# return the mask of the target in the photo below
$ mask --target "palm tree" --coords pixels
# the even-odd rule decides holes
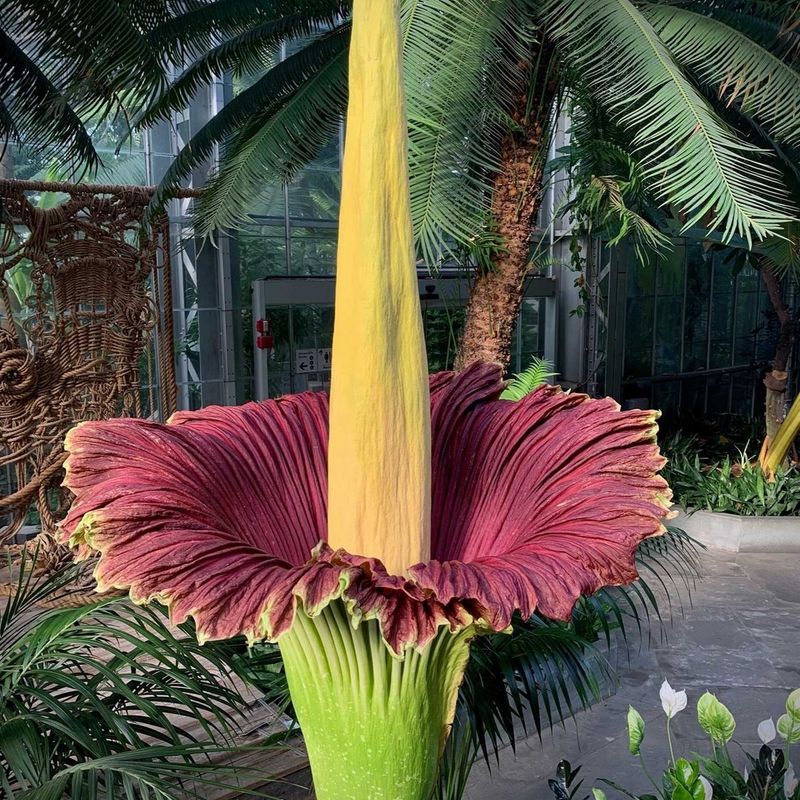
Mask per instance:
[[[795,145],[800,139],[800,76],[797,71],[800,38],[794,2],[690,0],[403,0],[405,78],[408,102],[413,214],[419,252],[432,267],[464,253],[477,268],[458,362],[463,366],[478,358],[507,362],[510,336],[530,262],[530,236],[538,212],[548,131],[564,98],[583,99],[602,110],[665,217],[678,220],[682,229],[700,225],[726,242],[738,237],[748,244],[780,232],[795,214],[774,155],[743,139],[731,117],[763,131],[778,144]],[[228,0],[203,3],[155,28],[149,37],[166,51],[182,53],[189,65],[167,90],[135,119],[142,126],[169,117],[205,82],[222,71],[256,72],[259,77],[192,137],[164,179],[163,194],[222,143],[225,154],[200,206],[202,228],[236,225],[266,181],[289,180],[334,134],[347,100],[348,2],[339,0],[276,0],[258,3]],[[291,54],[264,69],[265,55],[292,41]]]
[[[432,268],[456,256],[477,267],[458,363],[487,359],[507,363],[510,338],[531,256],[530,237],[538,213],[548,132],[565,97],[601,108],[664,215],[688,227],[702,225],[726,242],[740,236],[747,244],[779,232],[795,214],[774,156],[743,139],[732,118],[765,132],[780,145],[795,145],[800,137],[799,33],[795,0],[448,0],[402,0],[410,143],[412,207],[419,252]],[[155,0],[131,4],[110,0],[22,1],[12,14],[1,0],[0,34],[10,45],[2,51],[0,135],[56,145],[76,163],[96,169],[98,160],[81,121],[87,113],[132,106],[135,125],[147,126],[184,107],[197,89],[223,71],[250,76],[249,85],[193,136],[165,176],[157,202],[221,143],[224,155],[199,209],[202,229],[236,225],[266,183],[289,180],[334,136],[347,101],[348,0]],[[188,65],[162,92],[168,64]]]
[[[590,98],[582,97],[579,107],[574,106],[571,142],[551,164],[570,174],[570,200],[562,210],[570,215],[579,234],[595,233],[612,246],[626,239],[634,244],[640,262],[645,266],[649,260],[646,250],[662,250],[669,245],[668,233],[679,233],[677,226],[660,212],[653,192],[644,179],[641,168],[625,149],[619,130]],[[761,454],[764,467],[769,445],[784,426],[783,445],[779,453],[773,453],[776,465],[783,462],[800,426],[800,405],[786,418],[789,361],[798,336],[798,325],[784,295],[789,283],[800,280],[800,227],[794,221],[755,243],[737,236],[727,241],[727,258],[734,273],[746,267],[756,270],[765,289],[778,325],[778,334],[770,367],[763,379],[766,391],[765,414],[766,444]],[[721,113],[743,142],[770,154],[781,172],[783,183],[795,203],[800,202],[800,148],[791,143],[777,139],[773,133],[734,109],[724,108]],[[704,241],[708,246],[719,247],[721,236],[713,236],[700,224],[685,233],[688,238]]]

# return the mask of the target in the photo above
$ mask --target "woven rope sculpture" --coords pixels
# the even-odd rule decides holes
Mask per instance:
[[[39,512],[44,539],[37,544],[43,565],[57,565],[64,555],[52,540],[52,533],[69,500],[60,489],[64,434],[78,421],[118,416],[169,415],[176,409],[176,387],[173,354],[168,222],[162,217],[145,239],[139,236],[143,213],[153,193],[148,187],[78,185],[1,180],[0,185],[0,423],[0,470],[9,467],[14,478],[9,492],[0,498],[0,512],[12,520],[0,532],[0,543],[9,541],[33,507]],[[66,193],[66,200],[50,208],[37,207],[27,196],[32,192]],[[150,353],[153,348],[159,355],[155,370]],[[158,397],[153,387],[158,372]]]

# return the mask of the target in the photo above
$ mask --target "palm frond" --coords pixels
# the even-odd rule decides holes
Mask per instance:
[[[232,99],[195,134],[172,162],[150,204],[151,213],[162,207],[171,189],[193,170],[213,155],[215,148],[243,131],[245,139],[253,137],[276,113],[280,111],[305,84],[327,67],[345,50],[349,41],[349,23],[345,23],[309,43],[300,50],[279,63],[251,86]],[[240,187],[233,181],[223,190],[229,199],[242,198],[250,187]],[[214,206],[228,219],[234,219],[242,210],[240,205],[234,207]],[[281,175],[271,175],[261,172],[262,183],[279,180]],[[204,216],[209,225],[218,225],[222,222],[206,212]],[[295,116],[295,120],[307,119],[309,115],[300,110]],[[313,138],[313,128],[304,130]],[[274,136],[271,142],[278,143]]]
[[[340,39],[341,48],[332,58],[321,60],[312,74],[308,74],[302,84],[264,119],[258,117],[234,135],[219,169],[209,182],[197,210],[196,225],[199,232],[208,233],[215,228],[238,226],[253,206],[253,202],[277,183],[291,181],[302,165],[310,161],[336,135],[347,104],[347,51]]]
[[[223,650],[201,647],[194,639],[174,631],[159,610],[133,607],[128,601],[110,597],[78,608],[42,608],[42,604],[62,594],[76,576],[74,566],[44,579],[36,578],[23,558],[14,592],[0,615],[0,784],[9,800],[69,796],[73,798],[106,797],[131,798],[184,796],[184,781],[236,786],[236,775],[224,765],[210,778],[209,755],[215,752],[233,754],[232,742],[235,726],[245,708],[245,701],[227,677],[230,667]]]
[[[530,724],[538,734],[573,717],[579,708],[585,708],[601,697],[601,680],[612,678],[611,667],[594,645],[572,627],[534,616],[530,620],[514,619],[512,633],[480,637],[473,643],[470,661],[462,686],[460,701],[469,718],[477,751],[487,760],[506,742],[514,747],[519,735],[527,736]]]
[[[548,171],[562,170],[568,177],[569,189],[557,214],[570,216],[574,220],[576,234],[580,236],[597,236],[612,247],[627,239],[640,263],[646,263],[650,255],[662,252],[670,247],[670,240],[662,231],[665,222],[644,174],[642,165],[630,154],[633,149],[629,135],[610,120],[607,110],[576,86],[567,106],[571,122],[569,142],[548,165]]]
[[[95,102],[113,103],[114,95],[133,90],[146,97],[165,87],[165,74],[161,53],[150,46],[141,26],[142,15],[129,11],[115,0],[61,0],[57,3],[49,3],[44,0],[15,0],[12,12],[2,13],[2,27],[11,38],[30,55],[40,68],[62,87],[69,87],[70,103],[86,111]],[[170,5],[163,0],[151,0],[150,7],[159,6],[161,16],[171,13]]]
[[[756,117],[766,124],[775,139],[792,144],[800,143],[800,73],[742,33],[716,19],[678,7],[652,5],[644,8],[644,13],[677,61],[717,91],[721,101],[729,105],[737,103],[744,113]]]
[[[679,528],[667,526],[665,534],[643,541],[637,552],[638,580],[628,586],[604,588],[595,595],[580,601],[577,611],[579,615],[588,611],[589,617],[598,627],[598,631],[610,646],[614,629],[618,632],[624,642],[629,643],[631,629],[635,629],[640,644],[649,644],[654,629],[662,636],[666,636],[667,624],[673,620],[675,613],[682,613],[684,595],[689,602],[695,583],[702,573],[699,554],[704,547]],[[662,610],[659,598],[667,603],[666,611]]]
[[[724,4],[714,0],[666,0],[669,5],[678,5],[701,14],[708,14],[743,33],[766,49],[788,62],[796,61],[800,51],[800,33],[792,21],[797,19],[797,6],[795,0],[727,0]]]
[[[189,65],[157,100],[134,119],[132,125],[136,127],[146,127],[162,119],[167,119],[171,112],[184,109],[198,90],[229,69],[238,75],[262,73],[271,55],[281,43],[307,37],[316,37],[337,23],[341,3],[321,2],[319,12],[307,11],[274,18],[248,28],[205,50],[194,62]]]
[[[6,113],[0,116],[0,138],[17,142],[32,151],[44,153],[47,158],[56,158],[72,179],[86,171],[95,172],[101,161],[91,140],[90,119],[127,115],[126,107],[149,102],[165,86],[166,66],[161,52],[150,47],[143,27],[163,18],[184,3],[169,4],[164,0],[147,0],[130,10],[114,0],[64,0],[55,4],[38,0],[0,1],[0,90]]]
[[[525,73],[517,66],[527,58],[532,34],[526,0],[507,0],[489,4],[482,0],[434,0],[424,3],[403,1],[404,60],[409,122],[412,215],[419,249],[428,263],[435,266],[457,247],[469,245],[487,217],[492,175],[499,167],[499,138],[509,121],[503,116],[515,93],[524,90]],[[253,116],[245,121],[223,111],[211,138],[209,125],[194,137],[163,182],[173,182],[210,154],[210,143],[230,138],[228,149],[199,213],[202,230],[238,222],[255,190],[267,182],[287,181],[326,144],[346,103],[345,48],[327,54],[328,64],[314,54],[314,70],[303,78],[312,85],[295,97],[274,91],[273,97],[246,97],[241,104]],[[268,71],[263,84],[274,86],[282,65]],[[289,59],[310,63],[311,54],[303,51]],[[345,23],[336,30],[346,32]]]
[[[530,56],[530,18],[523,13],[521,0],[501,0],[489,4],[483,0],[406,0],[402,3],[405,76],[410,145],[410,187],[412,216],[419,249],[426,263],[435,266],[452,253],[454,247],[467,245],[481,228],[489,210],[492,178],[499,167],[499,144],[514,93],[524,91],[525,73],[517,66]]]
[[[462,800],[465,794],[468,780],[477,755],[477,748],[469,714],[465,710],[464,705],[460,704],[456,711],[456,716],[441,759],[438,779],[431,800]]]
[[[545,359],[533,358],[530,365],[522,372],[514,376],[501,395],[501,399],[514,400],[520,400],[547,382],[549,378],[554,377],[558,374],[552,371],[552,364]]]
[[[187,0],[184,8],[179,8],[153,26],[148,26],[148,38],[154,49],[165,52],[173,63],[180,64],[195,59],[230,38],[243,34],[257,26],[299,14],[307,14],[311,16],[330,15],[343,20],[349,12],[352,0],[269,0],[258,2],[251,0]]]
[[[55,147],[63,149],[69,160],[83,162],[90,168],[96,168],[99,163],[99,157],[89,135],[80,118],[61,91],[13,39],[0,28],[0,95],[3,99],[5,113],[0,119],[4,124],[0,132],[0,138],[23,140],[32,148],[50,150]]]
[[[671,245],[671,239],[642,215],[627,205],[625,197],[625,185],[635,180],[635,165],[627,180],[620,180],[617,176],[599,175],[591,178],[583,198],[588,216],[595,221],[597,233],[608,235],[606,241],[609,246],[614,246],[627,239],[632,245],[640,262],[644,261],[647,253],[660,253],[666,251]]]
[[[618,123],[632,132],[636,153],[646,167],[646,173],[664,203],[671,202],[686,217],[685,228],[707,221],[706,227],[720,231],[725,242],[738,235],[749,242],[777,232],[796,214],[782,186],[780,173],[750,145],[742,142],[726,127],[684,73],[645,15],[629,0],[600,0],[590,3],[579,0],[549,0],[544,4],[550,33],[572,63],[572,70]]]

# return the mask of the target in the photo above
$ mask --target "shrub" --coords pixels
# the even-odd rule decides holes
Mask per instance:
[[[767,480],[756,460],[752,461],[746,450],[740,451],[738,458],[725,457],[720,460],[705,462],[701,456],[695,439],[677,435],[664,444],[663,449],[669,461],[662,473],[673,489],[675,501],[685,509],[725,512],[746,516],[793,516],[800,513],[800,470],[795,466],[778,470],[773,481]]]

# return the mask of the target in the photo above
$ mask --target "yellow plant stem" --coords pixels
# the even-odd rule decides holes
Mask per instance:
[[[778,429],[773,440],[769,442],[760,458],[762,468],[766,476],[770,479],[774,478],[775,473],[784,461],[793,442],[800,432],[800,395],[798,395],[785,418]]]
[[[394,575],[430,557],[430,417],[427,366],[417,282],[410,210],[407,155],[407,133],[401,59],[399,0],[354,0],[350,51],[349,92],[337,261],[337,275],[330,414],[328,540],[332,547],[380,558]]]

